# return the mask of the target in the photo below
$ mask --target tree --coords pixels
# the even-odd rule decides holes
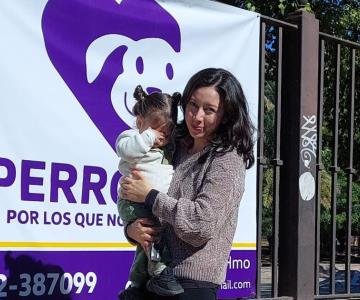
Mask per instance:
[[[245,9],[258,12],[266,16],[278,19],[282,19],[290,13],[295,11],[300,8],[313,12],[320,23],[320,30],[324,32],[348,39],[354,41],[360,42],[360,2],[357,0],[317,0],[307,1],[285,0],[270,0],[266,1],[258,0],[219,0],[217,1]]]
[[[260,13],[263,15],[282,20],[286,20],[286,16],[300,8],[313,13],[319,21],[320,31],[335,36],[360,43],[360,2],[356,0],[314,0],[310,1],[276,0],[263,1],[259,0],[219,0],[221,2]],[[324,109],[322,133],[323,138],[322,161],[325,168],[321,173],[321,215],[322,247],[324,251],[329,247],[329,241],[325,238],[330,237],[331,195],[331,167],[333,163],[333,143],[334,101],[336,76],[335,63],[336,53],[334,44],[327,43],[325,48],[324,91]],[[338,234],[345,232],[346,224],[347,177],[346,170],[349,166],[349,137],[350,89],[349,84],[351,77],[351,54],[349,50],[342,48],[340,70],[341,78],[340,84],[339,142],[338,165],[341,169],[337,186],[337,228]],[[276,81],[276,66],[275,62],[276,50],[276,34],[274,26],[267,26],[266,36],[265,111],[264,155],[269,159],[273,159],[274,131],[274,105]],[[264,173],[263,206],[263,235],[267,236],[271,233],[272,197],[272,170],[270,164]],[[360,173],[357,174],[352,185],[353,197],[352,234],[360,236]],[[358,100],[356,104],[354,117],[355,121],[353,141],[354,145],[354,152],[353,167],[360,171],[360,109]],[[358,50],[356,58],[356,78],[359,78],[360,55]],[[355,99],[359,97],[360,83],[358,79],[355,88],[357,92]]]

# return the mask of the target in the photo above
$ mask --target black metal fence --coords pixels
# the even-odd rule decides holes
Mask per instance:
[[[355,169],[360,162],[355,162],[353,157],[359,157],[358,141],[355,137],[360,138],[359,109],[359,54],[360,44],[344,40],[319,32],[318,22],[313,15],[299,10],[289,17],[285,22],[266,17],[261,17],[260,46],[260,68],[258,142],[257,227],[257,298],[306,299],[348,299],[360,296],[360,257],[355,235],[359,235],[360,228],[354,229],[354,214],[360,215],[360,207],[353,207],[353,203],[360,194],[353,194],[354,184],[360,182]]]
[[[318,102],[319,109],[318,118],[319,129],[326,125],[330,131],[325,136],[318,130],[317,181],[316,263],[315,276],[316,274],[315,289],[316,299],[328,298],[343,298],[360,297],[360,265],[359,248],[354,246],[354,239],[352,233],[359,235],[358,230],[353,229],[353,215],[352,204],[360,199],[353,199],[353,192],[354,184],[358,182],[354,162],[354,156],[355,134],[359,134],[359,123],[355,123],[355,114],[356,94],[359,90],[358,74],[355,70],[360,67],[356,62],[356,51],[360,50],[360,44],[342,40],[324,33],[320,33],[319,97]],[[321,183],[326,177],[331,178],[330,214],[331,212],[330,224],[328,233],[322,228],[321,219],[326,208],[322,201]],[[323,152],[323,143],[332,151],[330,162],[323,162],[322,158],[329,159]],[[331,236],[330,244],[324,243],[326,233]],[[338,219],[343,213],[343,220]],[[323,276],[326,269],[328,276]],[[346,184],[340,184],[339,180]],[[355,149],[358,153],[359,149]]]

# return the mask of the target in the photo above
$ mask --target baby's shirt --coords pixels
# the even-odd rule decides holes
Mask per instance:
[[[158,148],[151,149],[155,142],[156,136],[153,130],[149,128],[141,133],[136,129],[132,129],[124,131],[119,135],[116,141],[116,149],[117,155],[121,158],[119,164],[119,170],[122,175],[130,176],[130,170],[136,167],[150,182],[153,188],[162,192],[167,193],[174,171],[172,166],[167,163],[164,155],[164,151]]]

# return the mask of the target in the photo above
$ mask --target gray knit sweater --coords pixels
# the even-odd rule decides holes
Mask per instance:
[[[178,151],[174,161],[175,171],[168,193],[158,193],[152,206],[152,212],[166,225],[165,234],[172,259],[171,265],[174,269],[175,275],[179,278],[205,281],[220,284],[225,280],[228,256],[230,252],[237,222],[239,204],[244,190],[245,165],[241,157],[235,151],[229,152],[222,156],[214,158],[211,163],[209,157],[203,164],[199,164],[197,160],[206,150],[189,156],[184,148]]]

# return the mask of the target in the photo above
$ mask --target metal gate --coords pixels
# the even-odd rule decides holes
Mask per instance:
[[[320,32],[318,22],[312,14],[300,10],[287,17],[286,22],[262,16],[260,36],[260,69],[258,138],[257,229],[257,298],[286,299],[347,299],[360,297],[360,253],[353,232],[352,218],[354,201],[353,194],[354,183],[359,181],[354,164],[354,153],[359,154],[358,144],[354,142],[354,136],[360,132],[360,124],[356,123],[359,105],[359,54],[360,44],[348,41]],[[343,225],[339,231],[340,218]],[[341,208],[337,205],[340,196]],[[339,181],[343,190],[339,192]],[[324,220],[325,211],[328,219]]]

